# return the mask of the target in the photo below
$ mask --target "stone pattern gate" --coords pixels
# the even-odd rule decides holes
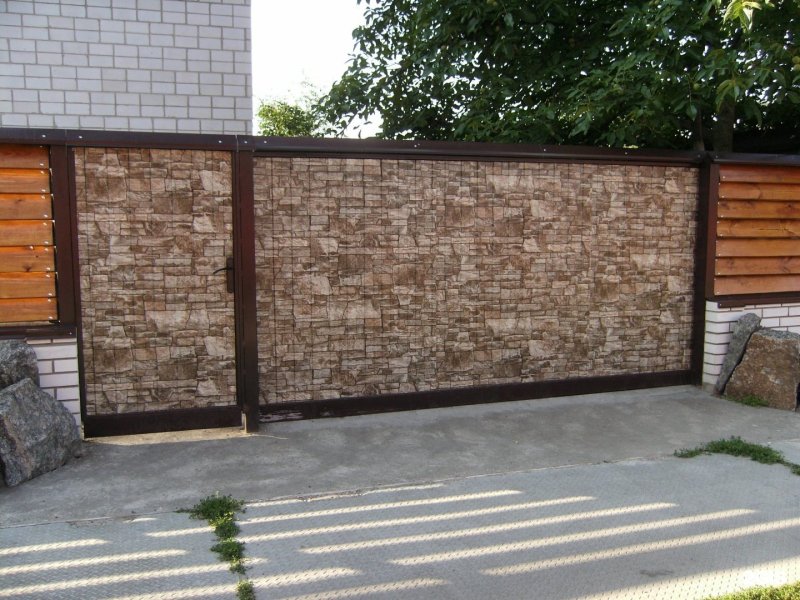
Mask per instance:
[[[259,368],[261,404],[605,375],[653,373],[690,369],[694,256],[698,199],[697,168],[579,163],[288,157],[261,157],[254,160]]]
[[[225,277],[212,271],[224,266],[226,257],[232,255],[232,161],[231,152],[141,149],[77,148],[75,158],[86,398],[86,414],[93,415],[235,405],[235,383],[233,295],[226,292]]]

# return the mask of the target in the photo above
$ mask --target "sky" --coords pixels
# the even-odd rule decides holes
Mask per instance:
[[[336,81],[346,68],[349,55],[353,48],[351,31],[363,23],[364,2],[359,5],[355,0],[251,0],[251,9],[254,111],[262,99],[279,99],[294,102],[305,94],[303,83],[308,82],[324,92]],[[361,135],[375,133],[364,129]],[[258,128],[254,122],[254,133]]]

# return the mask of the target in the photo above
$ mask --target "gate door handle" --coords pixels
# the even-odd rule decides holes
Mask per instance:
[[[234,257],[226,257],[226,266],[215,270],[212,274],[216,274],[224,271],[226,279],[226,286],[227,292],[231,293],[235,293],[234,270]]]

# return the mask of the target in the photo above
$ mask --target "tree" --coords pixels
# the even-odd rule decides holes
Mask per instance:
[[[279,99],[261,100],[257,112],[259,134],[265,136],[299,137],[320,136],[324,133],[325,120],[319,108],[319,92],[306,83],[306,92],[296,104]]]
[[[738,147],[748,140],[800,147],[800,60],[794,37],[800,29],[800,1],[792,0],[712,0],[655,0],[632,2],[597,0],[380,0],[373,5],[367,0],[366,24],[353,32],[357,49],[347,70],[320,102],[326,118],[342,129],[351,121],[381,114],[383,138],[402,138],[637,146],[731,150],[735,138]]]

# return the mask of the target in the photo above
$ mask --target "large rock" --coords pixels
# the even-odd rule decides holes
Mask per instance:
[[[80,451],[80,436],[75,420],[64,406],[38,387],[34,382],[27,378],[0,391],[0,463],[7,486],[13,486],[59,467]]]
[[[28,344],[20,340],[6,340],[0,342],[0,390],[28,378],[38,385],[39,381],[38,365],[35,353]]]
[[[796,410],[798,387],[800,383],[800,335],[791,332],[768,330],[761,330],[753,333],[748,344],[742,361],[734,371],[726,388],[726,394],[733,398],[740,399],[750,396],[754,396],[766,402],[769,406],[790,410]]]
[[[740,362],[751,335],[758,330],[761,320],[759,316],[753,313],[747,313],[739,318],[734,327],[732,335],[715,389],[716,393],[722,393],[726,386],[734,370]]]

